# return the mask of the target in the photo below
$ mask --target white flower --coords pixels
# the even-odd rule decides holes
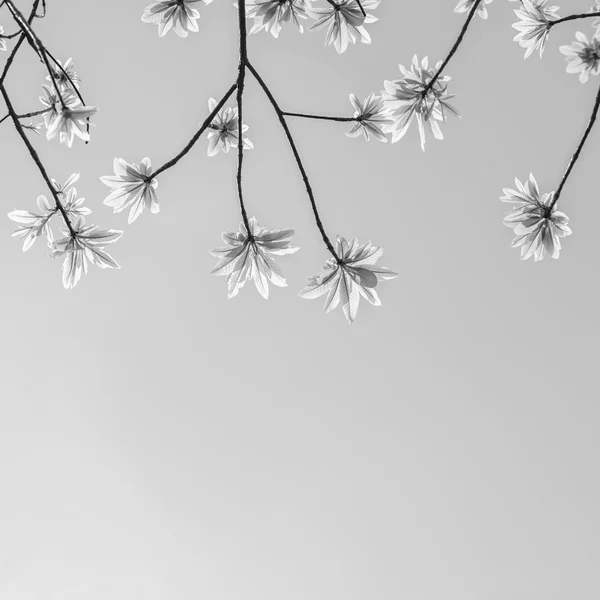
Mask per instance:
[[[80,174],[78,173],[73,173],[66,181],[63,185],[59,184],[55,179],[51,179],[52,186],[53,186],[59,196],[65,196],[70,189],[76,189],[72,187],[79,180]]]
[[[560,52],[565,56],[568,63],[567,68],[567,73],[579,73],[579,79],[581,83],[587,83],[590,74],[597,75],[600,71],[600,31],[597,31],[590,42],[584,33],[578,31],[576,34],[576,40],[570,45],[564,45],[559,47]]]
[[[156,190],[159,181],[152,177],[152,170],[150,158],[146,157],[141,162],[139,166],[135,163],[130,164],[121,158],[115,158],[113,162],[114,176],[104,176],[100,178],[102,182],[113,189],[104,201],[105,205],[114,207],[113,213],[120,212],[126,208],[131,207],[128,220],[131,225],[143,212],[145,208],[149,208],[154,215],[160,211]]]
[[[472,8],[476,0],[460,0],[454,10],[454,12],[459,13],[469,12]],[[494,0],[482,0],[477,8],[477,13],[482,19],[487,19],[488,15],[486,5],[491,3]]]
[[[50,221],[53,215],[57,212],[57,208],[52,206],[45,196],[41,195],[37,198],[37,202],[40,214],[30,212],[23,210],[14,210],[7,215],[12,220],[22,225],[10,235],[24,239],[23,251],[27,251],[32,246],[36,239],[42,235],[46,235],[48,243],[53,242],[53,235],[50,226]]]
[[[45,96],[40,96],[39,99],[42,104],[47,110],[43,115],[43,117],[46,128],[49,128],[51,124],[58,116],[60,112],[61,104],[60,100],[53,86],[48,86],[44,85],[42,86]],[[79,100],[75,95],[72,90],[62,90],[61,92],[63,100],[66,106],[70,108],[74,107],[80,104]]]
[[[568,224],[568,217],[563,213],[556,210],[556,205],[552,203],[556,192],[546,193],[541,196],[534,176],[530,173],[529,180],[523,184],[515,177],[516,190],[506,188],[502,190],[505,195],[500,198],[503,202],[514,203],[515,207],[505,215],[504,224],[514,229],[516,236],[511,243],[511,247],[521,247],[521,258],[525,260],[533,256],[535,261],[542,260],[547,251],[553,259],[558,259],[561,246],[559,238],[572,234]]]
[[[238,111],[237,107],[227,107],[220,110],[215,117],[209,126],[208,137],[209,142],[207,152],[209,156],[213,156],[221,152],[228,153],[231,147],[238,148]],[[252,149],[254,144],[247,138],[243,137],[244,149]],[[208,103],[210,113],[215,109],[217,103],[215,99],[210,98]],[[248,126],[243,123],[242,128],[243,133],[248,130]]]
[[[352,128],[346,135],[350,137],[359,137],[362,133],[368,142],[371,136],[383,142],[387,142],[387,138],[382,131],[382,127],[393,123],[392,119],[388,118],[386,109],[381,97],[370,93],[362,104],[354,94],[350,94],[350,100],[355,110],[353,117],[359,119]]]
[[[309,11],[310,16],[317,21],[308,28],[313,31],[317,31],[327,27],[325,46],[333,44],[338,53],[344,53],[350,42],[355,43],[357,38],[364,43],[371,43],[371,37],[363,25],[375,22],[379,19],[368,13],[365,18],[356,0],[335,0],[335,6],[330,5],[325,8],[314,8]],[[365,11],[377,8],[381,0],[362,0],[361,4]]]
[[[63,65],[61,61],[57,61],[62,67],[62,69],[57,65],[51,62],[51,66],[54,77],[54,79],[61,90],[70,90],[72,87],[79,88],[80,79],[74,69],[72,58],[70,57]],[[46,78],[48,81],[52,82],[52,78],[49,74]]]
[[[121,237],[123,231],[109,230],[101,230],[96,225],[84,226],[81,219],[76,219],[72,224],[74,235],[70,233],[68,229],[62,229],[63,237],[53,242],[51,257],[64,257],[63,268],[63,284],[66,289],[73,288],[78,282],[83,274],[87,274],[87,260],[101,268],[120,269],[118,263],[105,251],[104,246],[117,240]]]
[[[519,21],[511,26],[520,32],[512,39],[518,42],[520,46],[526,49],[525,58],[529,57],[534,51],[539,50],[539,54],[541,59],[553,21],[559,19],[558,6],[546,7],[547,0],[522,0],[521,8],[513,10]]]
[[[321,296],[327,293],[324,308],[325,312],[329,312],[341,304],[344,313],[350,324],[356,317],[361,295],[375,306],[380,306],[381,302],[375,289],[380,280],[394,279],[399,274],[389,269],[375,265],[383,254],[383,248],[369,243],[360,245],[356,239],[352,239],[348,243],[342,236],[337,237],[336,253],[342,262],[338,263],[334,258],[327,259],[322,272],[308,279],[308,284],[299,294],[302,298],[313,299]]]
[[[384,89],[381,94],[389,115],[393,119],[393,123],[383,129],[387,133],[392,133],[392,144],[404,137],[414,117],[417,121],[421,140],[421,149],[425,150],[425,124],[428,124],[435,138],[442,140],[443,135],[438,122],[446,122],[446,110],[459,117],[457,112],[447,101],[455,96],[447,94],[447,83],[451,78],[447,76],[439,76],[430,88],[429,83],[443,62],[438,62],[435,70],[428,67],[428,60],[426,56],[419,64],[416,54],[413,59],[410,71],[399,65],[400,70],[403,76],[403,80],[384,81]]]
[[[142,16],[142,21],[146,23],[153,23],[158,25],[158,33],[159,37],[163,36],[172,28],[177,35],[183,38],[188,37],[188,31],[195,32],[200,31],[197,22],[201,15],[195,6],[201,3],[208,4],[213,0],[168,0],[156,2],[146,7]]]
[[[297,251],[298,247],[291,247],[289,238],[294,234],[294,229],[270,230],[259,226],[256,220],[253,216],[249,221],[250,231],[249,235],[242,221],[239,233],[223,233],[222,238],[226,245],[213,249],[209,253],[220,259],[211,273],[217,275],[225,275],[228,288],[228,298],[235,297],[248,279],[254,280],[257,290],[267,300],[269,291],[268,281],[279,287],[285,287],[287,284],[279,267],[271,256],[289,254]]]
[[[58,133],[60,143],[66,143],[68,147],[72,146],[75,135],[84,141],[89,141],[90,137],[86,129],[88,119],[97,112],[97,107],[85,106],[81,106],[63,107],[58,105],[58,113],[50,123],[47,130],[46,136],[48,140],[53,139]]]
[[[6,41],[2,36],[4,32],[4,30],[2,26],[0,26],[0,51],[5,51],[7,50],[7,46]]]
[[[293,21],[302,34],[303,28],[298,19],[307,19],[307,9],[311,8],[310,0],[246,0],[246,12],[247,18],[252,18],[254,23],[249,33],[253,34],[263,30],[271,33],[273,37],[277,38],[281,30],[283,22]]]
[[[84,217],[91,214],[91,209],[82,205],[86,198],[82,197],[78,198],[77,193],[75,188],[72,187],[67,190],[66,194],[63,194],[62,205],[69,219],[71,220],[79,218],[84,222]]]

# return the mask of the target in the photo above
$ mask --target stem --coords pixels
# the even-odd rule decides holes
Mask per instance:
[[[360,118],[352,117],[333,117],[329,116],[315,115],[282,111],[282,114],[285,116],[297,117],[302,118],[320,120],[324,120],[340,122],[353,122],[361,120]]]
[[[55,202],[57,210],[60,212],[72,238],[76,235],[71,223],[55,189],[37,152],[27,137],[19,120],[19,118],[13,106],[6,90],[4,84],[0,84],[0,91],[6,104],[9,114],[18,133],[28,150],[33,160],[38,168],[50,191]]]
[[[440,67],[421,93],[423,98],[424,98],[431,89],[439,77],[458,49],[464,38],[468,28],[482,0],[476,0],[472,7],[466,20],[452,48]]]
[[[571,15],[552,21],[548,22],[548,29],[550,29],[554,26],[558,24],[578,19],[582,18],[595,17],[600,17],[600,12],[590,12],[592,13],[575,14]]]
[[[238,0],[238,13],[240,44],[236,99],[238,111],[238,154],[237,177],[236,175],[238,195],[242,217],[248,235],[248,239],[252,240],[253,236],[250,228],[247,214],[243,199],[242,178],[243,152],[244,147],[243,138],[243,96],[245,81],[246,63],[248,62],[247,49],[246,14],[245,0]]]
[[[51,110],[51,109],[47,108],[49,109],[44,109],[24,114],[18,115],[16,117],[20,119],[29,118],[42,115]],[[8,112],[4,117],[0,118],[0,124],[2,123],[11,116]]]
[[[564,186],[575,164],[579,158],[583,148],[592,129],[596,120],[600,106],[600,89],[599,87],[588,124],[583,136],[575,152],[572,157],[562,178],[552,201],[548,209],[548,213],[549,215],[557,202],[560,196]]]
[[[237,81],[230,88],[208,116],[188,143],[179,154],[164,164],[151,175],[153,179],[163,172],[172,167],[176,164],[190,151],[204,131],[209,127],[212,121],[236,89],[237,87]]]
[[[319,215],[312,188],[295,143],[292,136],[283,112],[274,97],[270,90],[259,74],[248,61],[246,65],[261,87],[272,105],[277,115],[293,153],[306,189],[311,205],[318,229],[327,248],[338,264],[342,263],[326,233]]]

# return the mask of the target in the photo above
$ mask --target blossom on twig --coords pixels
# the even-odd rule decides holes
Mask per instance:
[[[60,60],[57,61],[60,66],[62,66],[62,70],[57,64],[51,63],[52,72],[55,80],[61,91],[65,90],[70,90],[73,86],[78,89],[81,80],[75,71],[71,56],[64,64],[64,66]],[[46,78],[48,81],[52,81],[52,78],[49,74]]]
[[[246,0],[246,17],[255,20],[249,33],[254,34],[262,30],[269,32],[277,39],[282,27],[282,23],[293,21],[301,33],[303,33],[303,27],[299,19],[307,19],[307,9],[311,9],[311,0]]]
[[[208,156],[214,156],[220,152],[228,153],[231,147],[238,148],[238,107],[227,107],[220,110],[210,124],[208,132]],[[254,144],[247,138],[243,137],[244,149],[252,149]],[[210,98],[208,102],[209,110],[211,113],[217,105],[216,99]],[[242,128],[243,133],[248,130],[248,126],[243,123]]]
[[[559,47],[559,51],[565,56],[568,64],[566,69],[568,73],[579,73],[579,79],[581,83],[587,83],[590,74],[597,75],[600,71],[600,30],[596,32],[590,41],[584,33],[578,31],[576,34],[576,40],[570,45],[564,45]]]
[[[42,104],[47,110],[43,115],[44,123],[47,129],[49,128],[53,121],[58,117],[62,105],[56,91],[53,86],[42,85],[45,96],[40,96],[39,99]],[[62,98],[66,106],[70,108],[77,106],[80,102],[72,90],[61,90]]]
[[[454,10],[454,12],[459,13],[469,12],[472,8],[476,0],[460,0]],[[477,14],[483,19],[487,19],[488,15],[487,9],[486,5],[491,4],[492,0],[482,0],[477,8]]]
[[[31,248],[36,239],[42,235],[46,235],[48,243],[53,242],[53,235],[50,226],[50,221],[57,209],[53,207],[45,196],[41,195],[37,197],[37,204],[41,214],[38,214],[23,210],[14,210],[8,213],[8,217],[12,220],[20,224],[20,227],[10,235],[24,239],[23,248],[24,252]]]
[[[354,94],[350,94],[350,100],[355,110],[353,117],[358,119],[352,129],[345,134],[350,137],[359,137],[362,133],[368,142],[371,136],[383,142],[387,142],[387,136],[382,132],[382,127],[393,123],[393,120],[388,117],[387,110],[381,97],[371,93],[362,104]]]
[[[342,262],[338,263],[334,258],[327,259],[322,272],[308,279],[308,284],[299,294],[302,298],[311,299],[317,298],[327,293],[324,308],[325,312],[329,312],[335,308],[341,303],[342,309],[349,323],[353,322],[356,317],[361,295],[375,306],[380,306],[381,302],[375,289],[380,280],[394,279],[399,274],[390,269],[375,265],[383,254],[383,248],[379,246],[374,246],[370,242],[362,245],[354,238],[347,242],[342,236],[337,237],[336,253]]]
[[[547,0],[523,0],[520,8],[514,10],[515,15],[518,17],[518,21],[511,26],[519,32],[512,40],[517,41],[521,47],[526,49],[524,58],[529,57],[534,51],[538,50],[541,59],[551,28],[551,23],[559,18],[557,6],[546,7]]]
[[[294,233],[294,229],[270,230],[259,226],[256,220],[253,216],[249,221],[250,235],[242,221],[239,233],[223,233],[222,238],[226,245],[215,248],[209,252],[219,260],[211,273],[226,276],[226,281],[228,288],[228,299],[237,295],[248,279],[253,280],[259,293],[267,300],[269,291],[268,282],[284,288],[287,284],[279,267],[272,256],[295,253],[300,248],[290,246],[290,238]]]
[[[156,2],[146,7],[142,16],[142,21],[148,23],[157,24],[159,37],[163,36],[172,28],[177,35],[183,38],[188,37],[188,31],[193,32],[199,32],[199,27],[197,21],[200,17],[200,13],[195,6],[201,3],[208,4],[213,0],[168,0]]]
[[[89,118],[97,112],[97,107],[76,105],[64,107],[59,105],[57,114],[48,127],[46,135],[47,139],[51,140],[58,135],[61,143],[65,143],[68,147],[72,147],[75,135],[86,142],[91,138],[86,130]]]
[[[159,213],[160,209],[156,189],[158,185],[158,180],[152,177],[152,170],[150,158],[146,157],[141,162],[139,166],[135,163],[130,164],[121,158],[115,158],[113,164],[114,176],[100,176],[101,182],[113,189],[103,203],[114,208],[113,213],[120,212],[126,208],[131,207],[128,219],[129,224],[133,223],[143,212],[145,208],[149,208],[153,214]]]

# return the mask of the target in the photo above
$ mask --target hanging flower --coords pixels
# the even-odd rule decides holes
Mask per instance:
[[[220,110],[215,117],[209,126],[208,137],[209,142],[207,152],[209,156],[214,156],[220,152],[228,153],[231,147],[238,148],[238,107],[227,107]],[[253,149],[253,144],[248,138],[243,137],[244,149]],[[211,113],[217,105],[216,99],[210,98],[208,102],[209,110]],[[248,126],[243,123],[242,128],[243,133],[248,130]]]
[[[213,0],[167,0],[156,2],[146,7],[142,16],[142,21],[146,23],[157,24],[159,37],[163,36],[172,28],[177,35],[183,38],[188,37],[188,31],[193,32],[199,32],[199,27],[197,21],[200,17],[200,12],[194,7],[202,3],[209,4]]]

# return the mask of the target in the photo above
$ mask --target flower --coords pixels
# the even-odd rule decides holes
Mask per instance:
[[[256,220],[253,216],[248,222],[250,235],[242,221],[239,233],[223,233],[222,238],[226,245],[215,248],[209,252],[219,260],[211,273],[217,275],[225,275],[228,288],[228,298],[235,297],[248,279],[254,280],[258,292],[267,300],[268,296],[268,281],[279,287],[287,287],[286,282],[279,267],[271,256],[295,253],[300,248],[290,246],[290,238],[294,233],[294,229],[270,230],[259,226]]]
[[[371,39],[363,24],[377,22],[377,18],[369,14],[365,16],[356,0],[335,0],[334,5],[323,8],[314,8],[309,10],[309,15],[317,20],[308,29],[315,31],[328,27],[326,35],[325,46],[333,44],[338,53],[343,53],[347,49],[349,42],[356,43],[357,35],[361,42],[370,43]],[[377,8],[381,0],[362,0],[361,5],[365,11]]]
[[[45,96],[40,96],[39,99],[42,104],[47,110],[44,114],[43,117],[46,128],[49,128],[51,124],[59,115],[61,106],[60,98],[58,96],[54,87],[44,85],[42,86]],[[70,108],[76,106],[80,103],[79,99],[75,96],[72,90],[62,90],[61,92],[65,105]]]
[[[410,71],[399,64],[399,68],[403,76],[403,80],[384,81],[384,89],[382,93],[384,104],[393,120],[392,124],[383,128],[386,133],[392,133],[392,143],[397,142],[405,135],[414,117],[416,117],[420,134],[422,151],[425,149],[425,124],[428,124],[433,134],[436,139],[443,139],[443,135],[439,126],[439,121],[446,122],[445,109],[458,116],[457,112],[447,101],[455,96],[447,94],[447,83],[451,78],[447,76],[441,76],[436,79],[432,87],[428,85],[434,76],[434,69],[428,68],[428,57],[423,58],[420,63],[416,55],[414,55]],[[436,64],[436,73],[441,65],[441,61]]]
[[[220,110],[215,117],[209,126],[208,138],[209,142],[207,154],[213,156],[221,152],[228,153],[231,147],[238,148],[238,111],[237,107],[228,107]],[[243,140],[244,148],[249,149],[253,149],[253,144],[249,139],[244,137]],[[215,99],[210,98],[208,103],[210,113],[215,109],[217,103]],[[246,132],[249,126],[242,124],[242,132]]]
[[[529,174],[529,180],[523,184],[515,177],[516,190],[506,188],[502,190],[505,195],[500,198],[503,202],[514,203],[515,207],[505,215],[504,224],[514,229],[516,236],[511,243],[511,247],[521,247],[521,257],[524,261],[533,255],[535,261],[543,260],[546,251],[556,260],[559,256],[561,246],[559,238],[572,234],[568,224],[568,217],[563,213],[556,210],[556,205],[554,201],[555,192],[545,193],[540,197],[539,189],[533,174]]]
[[[375,306],[380,306],[381,302],[375,289],[380,280],[394,279],[399,274],[389,269],[375,265],[383,254],[383,247],[375,246],[369,242],[362,245],[354,238],[348,242],[342,237],[338,235],[336,248],[336,252],[340,260],[339,264],[333,257],[327,260],[321,273],[308,279],[308,285],[298,294],[304,299],[314,299],[327,293],[324,308],[325,312],[329,312],[341,304],[344,313],[350,324],[356,317],[361,295]]]
[[[113,162],[113,169],[116,176],[104,176],[100,178],[102,182],[113,189],[104,201],[105,205],[114,207],[113,213],[120,212],[126,208],[131,207],[128,219],[129,224],[135,221],[147,206],[155,215],[160,210],[157,196],[155,191],[158,185],[158,180],[152,177],[152,170],[150,158],[146,157],[141,162],[139,166],[134,163],[130,164],[120,158],[115,158]]]
[[[7,50],[7,46],[6,41],[2,36],[3,36],[4,30],[2,26],[0,26],[0,51],[5,51]]]
[[[156,2],[146,7],[142,16],[142,21],[146,23],[153,23],[158,25],[158,33],[159,37],[163,36],[172,28],[177,35],[183,38],[188,37],[188,31],[195,32],[199,32],[199,27],[197,21],[200,17],[199,11],[192,6],[200,3],[209,4],[213,0],[168,0]]]
[[[77,198],[77,194],[76,189],[71,187],[64,195],[63,193],[64,198],[62,201],[63,207],[69,219],[81,218],[84,223],[84,217],[92,213],[88,207],[83,206],[84,198],[85,197]]]
[[[570,45],[564,45],[559,47],[559,51],[565,56],[568,63],[567,68],[568,73],[579,73],[579,79],[581,83],[587,83],[590,74],[597,75],[600,71],[600,31],[596,32],[590,41],[584,33],[578,31],[576,34],[576,40]]]
[[[350,101],[355,109],[353,117],[357,120],[353,127],[346,135],[350,137],[357,137],[364,133],[365,140],[369,141],[371,136],[383,142],[387,142],[387,139],[381,128],[385,125],[389,125],[394,122],[387,117],[387,111],[384,105],[382,98],[371,93],[362,104],[354,94],[350,94]]]
[[[459,13],[469,12],[472,8],[476,1],[477,0],[460,0],[454,10],[454,12]],[[485,5],[489,4],[494,0],[482,0],[477,8],[477,14],[483,19],[487,19],[488,15],[486,6]]]
[[[97,107],[85,106],[67,106],[63,107],[59,105],[57,114],[48,127],[46,135],[47,139],[51,140],[59,134],[60,143],[66,143],[68,147],[72,146],[75,135],[86,142],[91,138],[86,130],[88,119],[97,112]]]
[[[51,63],[54,80],[61,90],[70,90],[74,87],[79,88],[80,79],[74,69],[74,68],[71,56],[63,65],[59,60],[57,64]],[[46,79],[52,82],[52,78],[49,74]]]
[[[307,19],[307,9],[311,9],[310,0],[246,0],[246,12],[247,18],[254,18],[254,23],[249,33],[253,34],[263,30],[271,33],[276,39],[281,31],[282,23],[292,20],[296,25],[301,33],[303,33],[303,28],[298,19]]]
[[[553,21],[559,18],[557,6],[546,7],[547,0],[523,0],[520,8],[513,10],[519,21],[511,26],[519,32],[512,40],[518,42],[520,46],[526,49],[525,59],[538,49],[541,58],[546,44]]]
[[[55,179],[51,179],[52,186],[56,191],[59,196],[65,196],[70,189],[76,189],[72,187],[78,180],[81,174],[77,173],[73,173],[67,180],[64,185],[59,184]]]
[[[37,204],[41,214],[32,213],[24,210],[14,210],[7,215],[10,219],[22,225],[10,235],[24,239],[23,251],[27,251],[32,246],[36,239],[42,235],[46,235],[49,244],[53,241],[53,235],[50,226],[50,221],[53,215],[57,212],[57,208],[51,206],[48,200],[45,196],[41,195],[37,198]]]
[[[97,225],[84,226],[82,219],[77,218],[72,222],[73,234],[67,229],[62,229],[63,237],[53,242],[52,246],[51,257],[64,257],[63,268],[63,284],[66,289],[73,288],[78,282],[83,274],[87,274],[87,260],[101,268],[120,269],[118,263],[104,250],[104,246],[117,240],[121,237],[123,231],[99,229]]]

